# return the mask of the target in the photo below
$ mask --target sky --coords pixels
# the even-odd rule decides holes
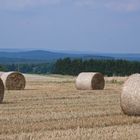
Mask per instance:
[[[140,0],[0,0],[0,48],[17,49],[31,49],[59,51],[72,51],[99,53],[140,53]]]

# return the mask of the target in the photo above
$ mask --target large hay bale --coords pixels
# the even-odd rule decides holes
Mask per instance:
[[[128,115],[140,115],[140,74],[133,74],[133,76],[132,74],[124,84],[121,95],[121,107],[123,112]]]
[[[6,89],[9,90],[23,90],[25,87],[26,82],[25,78],[23,74],[19,72],[6,72],[2,74],[1,77],[2,80]]]
[[[101,73],[97,72],[83,72],[79,74],[76,80],[76,88],[79,90],[100,90],[104,89],[105,83],[104,77]]]
[[[4,96],[4,85],[2,80],[0,78],[0,103],[2,103]]]
[[[4,72],[0,71],[0,78]]]

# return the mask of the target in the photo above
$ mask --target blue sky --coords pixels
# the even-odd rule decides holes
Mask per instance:
[[[140,53],[140,0],[0,0],[0,48],[7,48],[30,49],[60,50],[88,52],[99,53]]]

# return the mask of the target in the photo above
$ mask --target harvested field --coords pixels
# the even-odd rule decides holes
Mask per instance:
[[[75,77],[67,76],[55,75],[43,76],[29,75],[25,75],[27,81],[27,85],[24,91],[6,91],[4,100],[0,107],[0,139],[7,140],[49,140],[47,139],[54,140],[105,140],[103,139],[110,140],[114,139],[125,140],[136,140],[140,139],[140,117],[127,116],[122,113],[120,105],[120,97],[122,85],[126,78],[116,79],[105,78],[106,82],[105,90],[84,91],[76,90],[75,85]]]

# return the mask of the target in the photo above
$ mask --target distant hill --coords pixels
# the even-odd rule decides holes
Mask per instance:
[[[56,61],[57,59],[69,57],[74,59],[74,58],[91,59],[91,58],[94,59],[113,59],[113,57],[102,56],[96,55],[80,54],[75,54],[61,53],[46,51],[38,50],[34,50],[36,51],[31,51],[15,52],[0,52],[0,63],[29,63],[29,62],[32,63],[40,63],[45,62]]]
[[[44,60],[39,60],[31,59],[17,58],[10,58],[4,57],[0,57],[0,64],[32,64],[30,63],[35,64],[42,63],[46,63],[46,61]]]
[[[139,53],[131,54],[132,53],[125,54],[121,53],[123,54],[119,53],[121,54],[118,53],[114,54],[113,53],[103,54],[105,53],[101,54],[101,53],[97,55],[102,55],[100,56],[104,55],[102,56],[113,57],[115,59],[120,59],[132,61],[140,61],[140,54]]]
[[[45,51],[40,50],[36,50],[34,51],[18,52],[0,52],[0,57],[7,58],[15,58],[20,59],[18,58],[22,59],[26,59],[39,60],[54,60],[59,58],[72,57],[78,57],[77,55],[71,54],[60,53]]]
[[[100,53],[96,54],[79,54],[81,53],[75,54],[67,53],[55,52],[39,50],[34,50],[32,51],[13,51],[0,51],[0,62],[1,64],[14,63],[43,63],[56,61],[57,59],[69,57],[73,59],[76,58],[81,58],[85,60],[88,59],[96,59],[101,60],[105,59],[106,60],[117,59],[121,59],[133,61],[140,61],[140,54],[104,54]]]

